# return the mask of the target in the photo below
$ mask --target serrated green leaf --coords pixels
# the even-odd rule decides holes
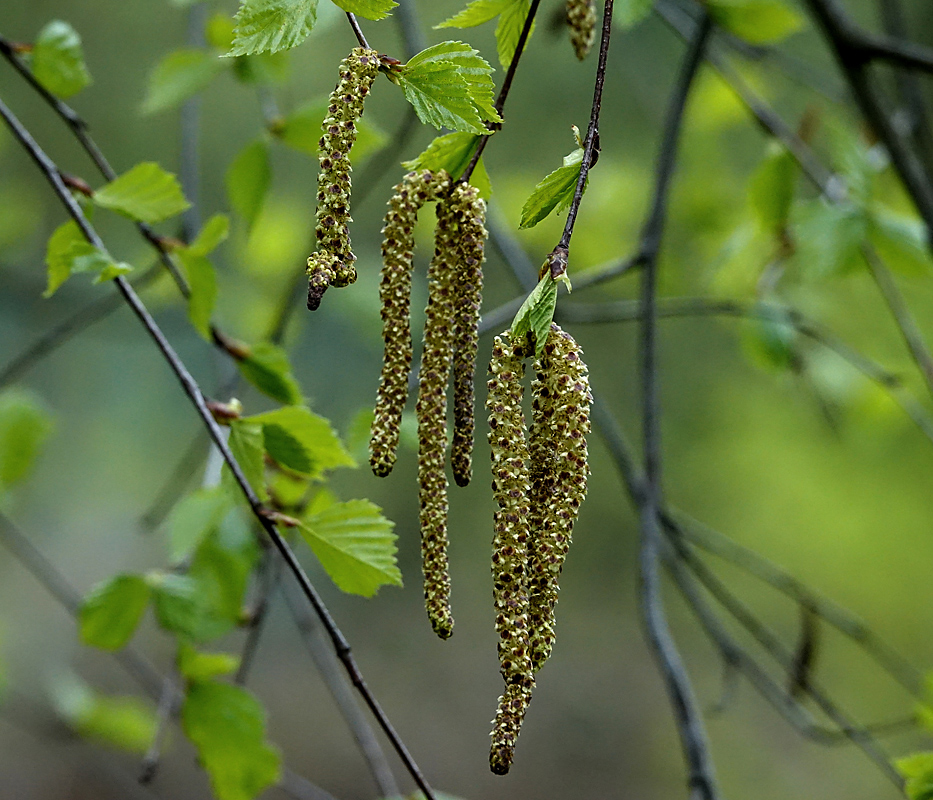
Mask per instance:
[[[298,529],[330,577],[342,591],[369,597],[375,594],[380,586],[388,584],[401,586],[402,582],[396,559],[394,523],[382,516],[380,508],[366,500],[353,500],[333,504],[316,513],[306,516]]]
[[[228,442],[232,452],[244,475],[256,494],[264,501],[267,497],[265,482],[264,443],[261,425],[243,420],[234,420],[230,426],[230,436]]]
[[[336,5],[345,11],[350,12],[368,19],[375,20],[383,19],[399,4],[393,0],[332,0]]]
[[[155,223],[176,215],[190,207],[175,176],[162,169],[159,165],[153,162],[142,162],[92,194],[92,201],[99,206],[113,210],[137,221]]]
[[[787,225],[795,191],[799,168],[791,153],[779,143],[772,141],[764,159],[752,176],[749,187],[749,199],[759,221],[764,229],[771,233],[780,233]]]
[[[547,274],[542,278],[523,303],[512,322],[510,329],[512,341],[522,341],[530,334],[533,338],[536,356],[540,357],[549,334],[551,325],[556,307],[557,293],[557,282]]]
[[[905,793],[910,800],[933,800],[933,752],[922,752],[895,761],[895,767],[906,780]]]
[[[188,317],[196,331],[208,342],[212,342],[211,319],[217,297],[217,284],[213,265],[205,256],[194,253],[189,249],[181,249],[176,254],[184,269],[190,291],[188,299]]]
[[[244,600],[249,578],[255,559],[256,552],[250,540],[229,542],[219,531],[211,534],[200,544],[187,574],[196,582],[201,615],[195,638],[200,641],[210,640],[226,633],[239,624],[242,618]]]
[[[498,59],[503,68],[508,68],[515,54],[523,27],[530,11],[530,0],[517,0],[506,7],[501,13],[495,32]],[[534,21],[532,25],[525,44],[530,40],[534,30]]]
[[[327,420],[300,406],[290,406],[245,418],[244,422],[263,425],[265,442],[271,456],[282,465],[302,474],[314,477],[324,471],[343,466],[354,467],[355,462]],[[295,450],[296,444],[301,448],[301,453]]]
[[[229,653],[216,653],[200,652],[188,643],[182,642],[179,647],[176,663],[179,671],[186,680],[192,682],[201,682],[232,673],[238,668],[240,661],[239,657]]]
[[[215,214],[204,224],[194,241],[187,248],[188,252],[202,256],[207,256],[221,244],[229,236],[229,217],[224,214]]]
[[[24,480],[30,473],[40,449],[51,432],[53,427],[51,415],[38,398],[25,390],[11,389],[0,394],[0,490]]]
[[[69,97],[87,87],[93,81],[85,65],[80,36],[68,23],[59,20],[55,20],[48,23],[39,33],[31,53],[31,66],[32,72],[38,82],[51,93],[63,98]]]
[[[197,682],[190,686],[181,712],[182,724],[186,734],[197,749],[200,761],[210,777],[212,789],[218,800],[252,800],[264,790],[280,781],[281,759],[278,751],[266,742],[265,717],[262,705],[245,689],[212,681]]]
[[[197,489],[177,503],[168,519],[168,535],[170,559],[173,564],[178,564],[189,558],[199,546],[203,540],[217,528],[230,508],[229,498],[219,487]]]
[[[781,0],[709,0],[707,6],[711,17],[716,24],[752,44],[768,44],[780,41],[803,27],[803,20],[797,12]]]
[[[582,165],[583,150],[579,149],[564,158],[564,165],[551,173],[538,183],[523,207],[520,228],[532,227],[548,216],[556,208],[559,212],[570,205],[579,178]]]
[[[45,298],[51,297],[55,292],[71,275],[74,269],[76,259],[84,257],[97,252],[96,248],[87,241],[77,224],[71,219],[56,228],[47,244],[46,255],[47,277],[47,288],[43,294]]]
[[[505,8],[520,0],[473,0],[460,12],[433,27],[439,29],[448,27],[461,28],[473,27],[484,23],[498,16]]]
[[[649,16],[653,8],[654,0],[617,0],[614,6],[613,21],[613,25],[622,30],[630,29]]]
[[[422,153],[414,159],[402,162],[402,166],[410,170],[427,169],[432,171],[445,170],[454,178],[458,178],[466,168],[478,144],[478,138],[474,134],[458,132],[436,137]],[[492,188],[481,158],[471,176],[469,183],[478,189],[482,198],[487,199],[491,196]]]
[[[321,137],[323,121],[327,113],[328,99],[324,98],[301,106],[275,125],[271,132],[284,143],[292,148],[317,158],[318,154],[318,143]],[[351,160],[354,164],[358,164],[369,155],[383,147],[387,141],[387,135],[365,118],[357,120],[357,137],[350,154]]]
[[[279,51],[295,47],[309,36],[316,20],[317,0],[243,0],[235,19],[234,42],[227,56],[240,56]]]
[[[271,168],[268,147],[261,139],[245,146],[234,159],[227,170],[225,180],[228,198],[231,206],[247,223],[251,227],[263,206],[271,178]]]
[[[105,650],[116,651],[124,647],[134,634],[149,602],[151,589],[140,575],[122,574],[96,585],[84,598],[79,611],[79,626],[81,639],[84,644]]]
[[[120,749],[135,753],[143,753],[148,749],[158,726],[156,714],[151,705],[135,697],[108,696],[99,694],[76,678],[69,677],[58,682],[53,691],[53,701],[57,711],[67,724],[80,735]]]
[[[931,263],[926,225],[919,219],[898,214],[887,209],[878,207],[870,212],[868,222],[868,238],[888,267],[902,274],[915,277],[930,274]]]
[[[270,343],[259,343],[251,347],[249,356],[237,364],[243,377],[259,390],[271,398],[288,405],[300,404],[303,399],[301,390],[291,371],[291,365],[286,353],[282,348]]]
[[[203,49],[185,48],[170,53],[163,57],[150,75],[147,95],[141,107],[141,113],[149,115],[175,107],[207,87],[215,77],[225,68],[226,64],[215,55]]]

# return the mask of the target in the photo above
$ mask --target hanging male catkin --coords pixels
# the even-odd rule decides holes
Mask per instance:
[[[475,187],[459,182],[453,189],[450,202],[458,217],[459,227],[456,314],[455,321],[453,375],[454,425],[451,453],[451,465],[454,478],[459,487],[468,485],[471,479],[474,430],[474,377],[482,296],[484,247],[487,231],[484,225],[486,206]]]
[[[382,247],[383,263],[380,286],[381,314],[383,321],[384,359],[371,430],[370,447],[370,461],[374,474],[385,477],[392,471],[396,458],[402,413],[408,394],[408,384],[412,358],[412,345],[410,325],[410,303],[414,242],[414,230],[420,208],[427,202],[445,194],[450,188],[450,177],[441,169],[437,174],[425,170],[408,173],[394,189],[382,231],[384,236]]]
[[[426,610],[435,633],[446,640],[452,633],[453,623],[449,602],[450,586],[447,552],[448,484],[445,471],[447,436],[447,393],[453,353],[453,332],[458,228],[449,204],[442,201],[437,203],[437,223],[435,231],[435,251],[428,273],[428,298],[416,412],[418,423],[419,451],[418,470],[423,573]]]
[[[566,5],[567,22],[570,30],[570,38],[576,55],[579,60],[585,59],[592,47],[594,41],[597,17],[595,0],[567,0]]]
[[[349,285],[356,280],[355,259],[349,238],[351,178],[350,151],[357,137],[356,122],[363,114],[363,104],[378,73],[380,61],[376,51],[356,47],[340,64],[338,82],[329,99],[328,112],[322,124],[323,134],[319,142],[319,161],[316,238],[319,249],[308,258],[309,291],[308,309],[316,310],[323,294],[330,285],[339,287]]]
[[[505,774],[510,768],[519,731],[534,685],[529,639],[529,598],[527,581],[530,505],[530,489],[524,415],[522,411],[524,356],[521,346],[513,345],[508,332],[494,340],[490,364],[486,407],[489,414],[489,442],[491,450],[492,490],[498,507],[494,515],[494,532],[492,566],[500,670],[506,685],[494,722],[489,766],[497,774]]]
[[[533,397],[532,424],[529,435],[531,494],[529,585],[531,658],[536,672],[550,656],[554,641],[555,608],[558,596],[558,579],[571,542],[572,529],[586,492],[588,470],[586,437],[590,430],[590,406],[592,402],[586,366],[582,359],[582,351],[571,336],[553,322],[541,356],[534,364],[536,378],[532,385]]]

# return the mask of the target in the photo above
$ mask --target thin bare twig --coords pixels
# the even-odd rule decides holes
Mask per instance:
[[[346,12],[346,16],[361,47],[368,50],[372,49],[361,29],[358,21],[354,13]]]

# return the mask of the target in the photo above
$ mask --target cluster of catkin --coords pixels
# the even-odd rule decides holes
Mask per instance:
[[[582,352],[572,337],[553,323],[542,353],[534,362],[532,421],[527,433],[522,406],[525,357],[534,353],[527,342],[513,342],[508,333],[495,338],[489,370],[487,403],[493,491],[498,507],[495,513],[492,565],[500,671],[506,684],[493,725],[490,764],[493,773],[505,774],[510,768],[519,731],[532,694],[536,674],[552,652],[559,576],[570,544],[573,525],[586,492],[588,470],[586,437],[590,429],[589,415],[592,398]]]
[[[356,281],[355,256],[352,251],[349,234],[351,181],[350,153],[357,136],[357,120],[362,116],[364,102],[378,73],[380,63],[377,51],[356,47],[339,65],[339,81],[329,99],[328,110],[322,125],[323,135],[319,141],[319,163],[316,224],[317,251],[309,257],[307,270],[309,278],[308,309],[315,310],[319,307],[322,296],[329,286],[344,287]]]
[[[595,39],[595,35],[597,16],[595,0],[566,0],[566,15],[572,44],[576,55],[579,60],[585,59],[591,49]]]
[[[403,408],[407,400],[412,358],[410,304],[415,226],[420,208],[430,200],[436,201],[435,251],[428,272],[428,295],[416,411],[418,422],[419,453],[418,466],[422,560],[426,609],[434,631],[444,640],[452,634],[453,622],[450,607],[450,583],[447,552],[448,485],[445,468],[447,445],[447,390],[453,373],[454,395],[454,426],[451,463],[455,481],[463,487],[470,482],[474,424],[474,377],[480,307],[485,238],[485,204],[473,185],[452,182],[446,172],[410,172],[396,187],[385,219],[380,294],[382,306],[384,357],[370,440],[371,467],[376,475],[387,476],[395,464]]]

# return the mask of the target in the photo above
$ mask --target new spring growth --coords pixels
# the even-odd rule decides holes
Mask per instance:
[[[570,30],[570,38],[576,55],[579,60],[585,59],[591,49],[595,39],[595,34],[597,17],[595,0],[567,0],[566,7],[567,22]]]
[[[328,112],[322,124],[323,134],[319,142],[319,161],[316,238],[319,249],[308,258],[309,293],[308,308],[316,311],[328,286],[346,286],[356,281],[355,256],[352,252],[348,226],[350,222],[351,167],[349,156],[357,135],[356,123],[363,113],[363,104],[378,73],[380,63],[378,54],[372,50],[357,47],[340,63],[338,84],[329,98]]]
[[[370,437],[370,464],[375,475],[384,477],[390,473],[396,460],[402,414],[408,395],[408,384],[412,358],[412,341],[410,325],[410,304],[414,243],[414,231],[418,213],[424,204],[446,194],[450,187],[450,179],[445,171],[434,173],[425,170],[409,173],[394,188],[382,231],[384,237],[382,247],[383,263],[380,286],[381,312],[383,323],[384,357]]]

